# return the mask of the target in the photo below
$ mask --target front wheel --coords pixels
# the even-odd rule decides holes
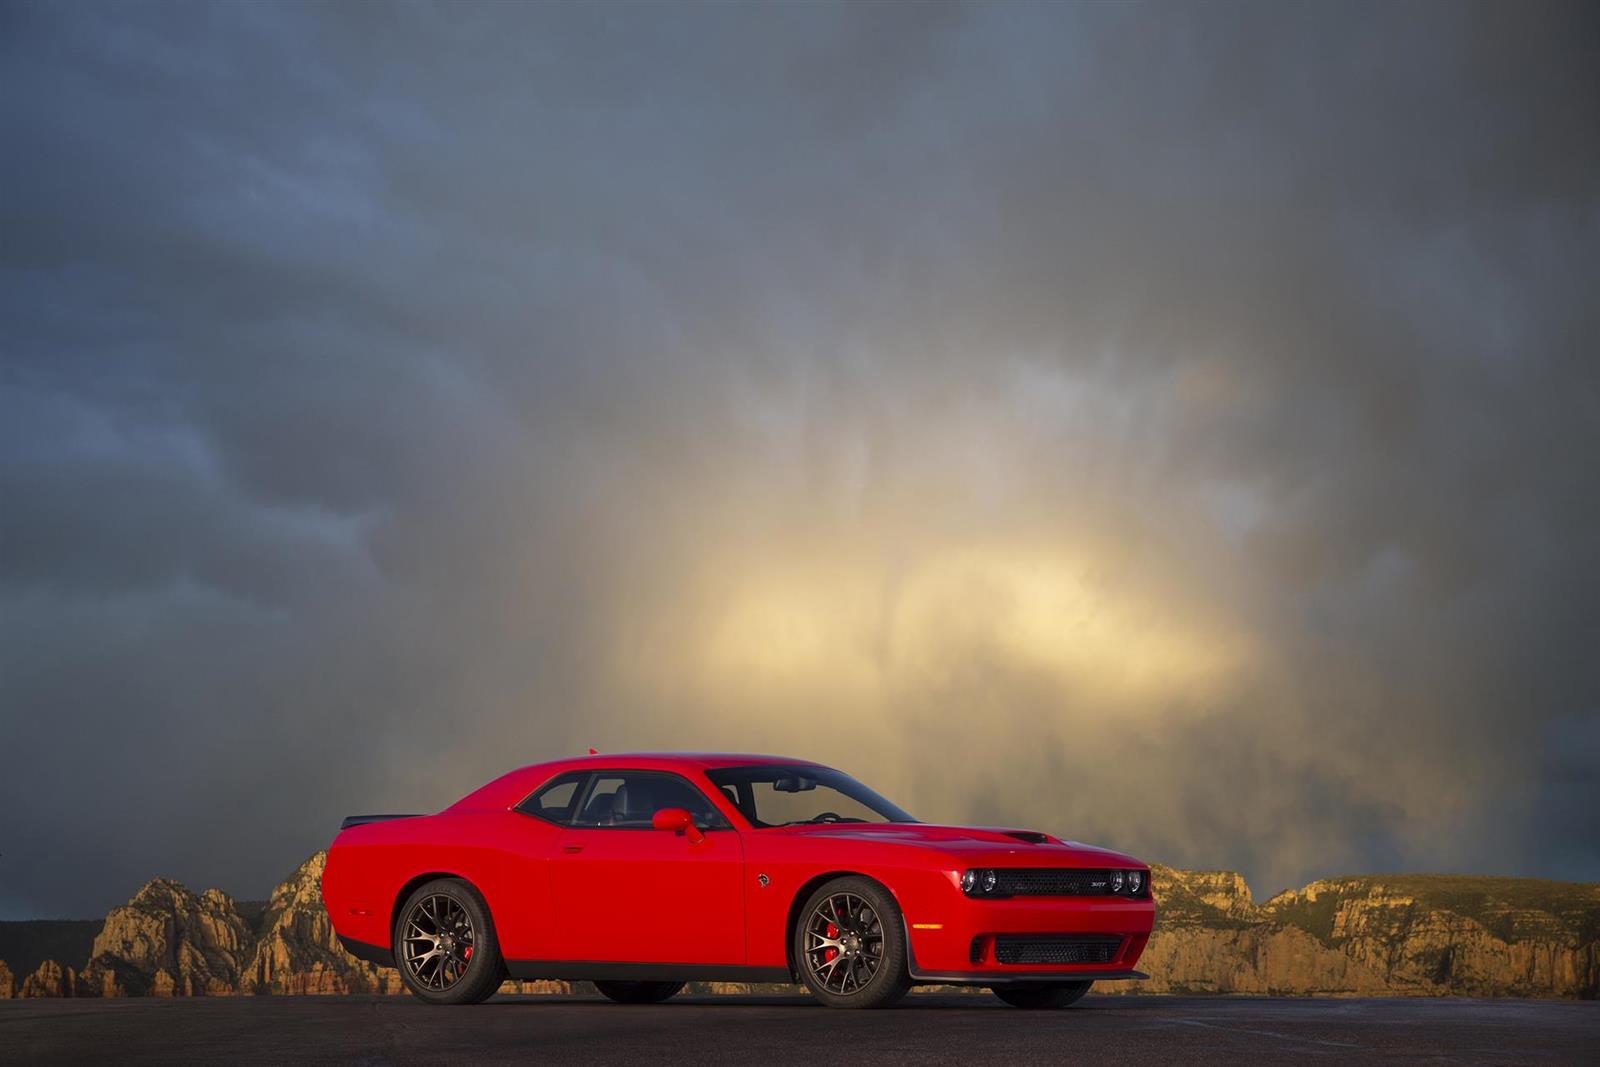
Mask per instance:
[[[909,990],[905,926],[894,900],[882,886],[866,878],[853,876],[832,880],[815,891],[803,905],[794,932],[793,955],[802,980],[813,995],[827,1006],[845,1008],[874,1008],[892,1005]]]
[[[1080,999],[1091,989],[1092,981],[1072,982],[1027,982],[993,986],[990,991],[1004,1002],[1014,1007],[1026,1009],[1047,1009],[1067,1007]]]
[[[418,888],[402,906],[394,933],[394,953],[404,984],[413,995],[426,1003],[444,1005],[475,1004],[495,994],[505,974],[489,909],[479,893],[466,881],[448,878],[432,880]]]
[[[594,985],[601,994],[613,1001],[625,1004],[651,1004],[664,1002],[682,989],[685,983],[665,981],[594,981]]]

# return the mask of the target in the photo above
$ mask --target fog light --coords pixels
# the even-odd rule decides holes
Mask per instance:
[[[1110,889],[1112,893],[1121,893],[1124,885],[1124,872],[1117,870],[1110,871]]]
[[[1128,874],[1128,890],[1130,894],[1137,895],[1140,893],[1143,887],[1143,873],[1140,871],[1130,871]]]

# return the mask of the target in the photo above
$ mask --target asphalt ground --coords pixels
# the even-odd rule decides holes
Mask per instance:
[[[430,1065],[519,1063],[879,1064],[1114,1064],[1118,1067],[1258,1063],[1600,1064],[1600,1002],[1451,999],[1325,999],[1090,996],[1069,1009],[1031,1012],[1008,1008],[986,994],[913,994],[895,1009],[865,1012],[824,1009],[805,996],[683,996],[663,1005],[633,1007],[580,997],[500,997],[470,1008],[435,1008],[405,997],[266,997],[218,999],[0,1000],[0,1064],[301,1064]]]

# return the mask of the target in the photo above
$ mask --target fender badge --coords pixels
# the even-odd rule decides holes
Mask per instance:
[[[758,874],[757,880],[760,886],[764,888],[768,886],[770,882],[769,877],[764,873]]]

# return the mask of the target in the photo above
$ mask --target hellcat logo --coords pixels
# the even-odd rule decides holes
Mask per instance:
[[[763,888],[768,887],[770,880],[766,874],[762,873],[758,875],[757,880],[760,886]]]

